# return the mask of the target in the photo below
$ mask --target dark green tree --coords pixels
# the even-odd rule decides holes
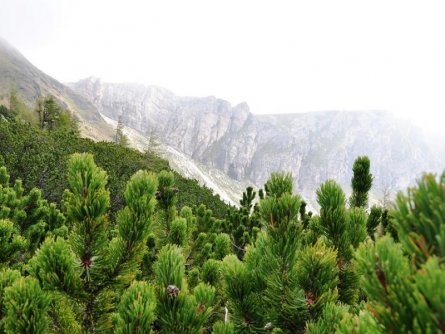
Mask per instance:
[[[226,257],[223,262],[223,273],[225,284],[225,294],[227,298],[227,307],[236,333],[264,333],[272,331],[276,333],[297,333],[304,332],[308,321],[318,319],[325,304],[329,302],[337,302],[338,295],[337,288],[339,281],[339,270],[337,262],[337,253],[332,247],[328,247],[322,239],[312,244],[304,245],[303,224],[300,220],[301,197],[292,194],[292,177],[288,174],[274,173],[266,184],[266,196],[261,199],[258,208],[259,217],[264,229],[252,246],[247,247],[247,251],[242,261],[232,255]]]
[[[173,173],[165,171],[161,171],[158,176],[158,188],[155,195],[157,201],[157,205],[159,209],[159,220],[161,231],[160,239],[169,238],[170,234],[171,234],[172,224],[175,219],[177,215],[176,203],[177,201],[178,188],[175,187],[175,182]]]
[[[245,253],[245,247],[253,242],[258,234],[261,226],[258,213],[258,206],[254,202],[256,194],[252,187],[247,187],[243,193],[243,197],[240,201],[240,205],[239,209],[233,208],[227,212],[226,219],[226,231],[230,233],[231,237],[233,251],[241,260]]]
[[[344,322],[340,328],[342,333],[445,333],[445,295],[443,287],[445,249],[445,213],[445,172],[437,179],[432,175],[425,175],[418,183],[417,187],[409,189],[407,194],[398,194],[395,208],[391,213],[400,243],[395,242],[389,235],[377,240],[362,245],[355,256],[358,270],[361,275],[361,284],[368,300],[367,306],[359,315]]]
[[[43,241],[47,234],[64,236],[69,231],[65,225],[65,218],[55,204],[49,203],[42,198],[41,191],[35,188],[26,194],[23,188],[21,180],[17,179],[12,187],[9,183],[10,177],[5,167],[0,167],[0,208],[1,234],[0,238],[4,240],[2,256],[8,265],[15,263],[21,262],[30,257]]]
[[[11,89],[9,97],[9,105],[8,118],[12,119],[16,119],[21,122],[32,124],[36,124],[36,118],[29,109],[19,96],[17,90]]]
[[[367,217],[362,208],[353,208],[348,210],[346,207],[346,197],[340,186],[335,181],[329,180],[320,186],[317,192],[317,199],[320,206],[320,215],[314,230],[314,234],[320,234],[327,238],[328,244],[334,247],[337,252],[337,264],[339,271],[339,298],[341,302],[353,305],[357,300],[359,291],[358,278],[353,265],[351,262],[354,249],[367,237],[366,228]]]
[[[68,177],[71,189],[65,193],[65,205],[68,223],[71,229],[68,241],[61,239],[54,240],[48,238],[30,262],[32,276],[37,278],[44,289],[50,291],[54,305],[64,308],[64,312],[51,314],[53,324],[67,323],[66,315],[72,314],[70,328],[80,328],[87,332],[108,332],[112,325],[112,315],[115,310],[115,301],[136,277],[145,249],[150,230],[151,218],[155,204],[154,196],[157,186],[156,177],[144,171],[137,172],[131,179],[124,194],[127,205],[118,213],[113,238],[109,239],[109,223],[106,215],[109,204],[109,193],[106,188],[107,176],[105,172],[96,166],[91,155],[85,154],[75,154],[70,160]],[[137,319],[136,314],[126,319]],[[118,322],[123,327],[122,320],[122,316]],[[144,305],[145,301],[139,301]]]
[[[367,220],[367,230],[368,236],[372,238],[373,239],[375,239],[376,228],[377,229],[380,224],[381,226],[383,210],[381,207],[376,206],[372,206],[370,210],[369,216]]]
[[[50,301],[47,294],[41,289],[38,282],[33,278],[29,277],[23,278],[17,278],[11,286],[5,289],[4,304],[5,302],[5,314],[2,320],[5,333],[25,333],[36,334],[45,333],[48,327],[49,322],[47,314]]]
[[[0,119],[4,119],[11,120],[15,117],[14,113],[10,111],[11,110],[2,105],[0,105]]]
[[[128,147],[129,145],[128,137],[124,134],[124,128],[125,126],[123,121],[123,117],[121,114],[118,119],[118,121],[115,134],[115,139],[114,137],[115,143],[116,143],[124,147]]]
[[[122,297],[114,317],[115,326],[113,332],[121,334],[149,334],[154,333],[152,326],[156,316],[156,297],[154,288],[145,282],[133,282],[129,288],[125,292]]]
[[[206,323],[213,311],[213,306],[215,302],[215,289],[208,285],[202,283],[194,288],[193,294],[189,291],[185,274],[185,262],[181,247],[170,245],[166,245],[161,250],[155,265],[156,283],[158,302],[157,310],[159,333],[163,333],[168,334],[172,333],[197,334],[202,332]]]
[[[54,130],[56,127],[60,117],[62,110],[56,102],[52,97],[46,97],[48,98],[41,99],[37,101],[36,111],[38,118],[40,128],[48,130]]]
[[[350,203],[351,207],[360,207],[365,208],[368,203],[368,193],[372,186],[372,182],[373,178],[370,172],[370,161],[367,156],[363,156],[357,158],[354,163],[353,168],[353,176],[351,182],[352,190],[352,194],[350,199]]]

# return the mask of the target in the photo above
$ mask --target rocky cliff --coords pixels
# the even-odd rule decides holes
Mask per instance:
[[[323,181],[329,178],[335,179],[348,189],[351,177],[351,170],[354,159],[360,155],[368,155],[372,163],[372,172],[374,176],[374,197],[385,189],[395,191],[406,187],[424,171],[438,171],[442,167],[427,145],[420,130],[408,122],[397,119],[390,114],[379,111],[353,112],[333,111],[278,115],[253,115],[245,103],[233,106],[229,102],[213,97],[180,97],[163,88],[136,84],[115,84],[105,83],[95,78],[89,78],[70,85],[72,89],[90,101],[102,114],[116,121],[121,115],[126,126],[148,136],[155,136],[160,142],[211,168],[219,169],[234,179],[249,182],[261,187],[272,171],[288,171],[292,173],[297,191],[314,204],[315,189]]]

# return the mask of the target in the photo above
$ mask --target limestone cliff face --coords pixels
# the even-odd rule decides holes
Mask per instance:
[[[101,83],[100,80],[89,78],[70,86],[76,91],[91,100],[101,113],[113,119],[117,119],[121,114],[126,125],[144,133],[150,134],[153,132],[164,142],[199,160],[206,150],[216,142],[220,141],[226,134],[238,131],[250,115],[247,104],[243,104],[233,107],[226,101],[210,97],[200,99],[176,96],[168,90],[158,87],[133,84],[118,85]]]
[[[248,105],[244,103],[234,106],[226,101],[212,97],[198,98],[177,96],[164,88],[134,84],[108,84],[94,78],[88,78],[69,86],[94,104],[101,113],[116,121],[121,114],[126,125],[148,135],[154,134],[164,144],[176,149],[208,167],[219,169],[235,179],[261,186],[273,171],[288,171],[292,173],[297,191],[309,200],[314,199],[315,191],[321,182],[329,178],[335,179],[348,189],[352,174],[351,170],[354,159],[360,155],[368,155],[371,159],[375,194],[384,188],[395,190],[406,188],[423,171],[438,171],[441,167],[427,146],[420,130],[409,123],[395,118],[388,113],[376,111],[360,112],[331,111],[280,115],[255,115],[250,113]]]

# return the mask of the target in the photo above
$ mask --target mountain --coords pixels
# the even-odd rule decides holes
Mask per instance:
[[[32,109],[38,97],[51,95],[62,105],[76,114],[79,119],[83,135],[96,140],[111,140],[118,117],[122,116],[133,145],[142,149],[147,146],[147,138],[155,138],[158,143],[156,150],[170,161],[171,166],[184,175],[196,179],[215,190],[224,200],[235,203],[247,184],[262,186],[272,171],[287,171],[293,174],[296,189],[315,207],[315,190],[322,181],[332,178],[340,182],[345,189],[349,188],[353,160],[360,155],[368,155],[371,159],[374,178],[374,197],[379,197],[383,191],[396,191],[407,187],[424,171],[441,171],[445,163],[444,158],[439,160],[445,150],[444,140],[433,139],[426,136],[412,124],[380,111],[362,111],[356,112],[332,111],[277,115],[256,115],[251,113],[247,104],[243,103],[233,106],[228,102],[211,96],[202,98],[177,96],[165,88],[136,84],[111,84],[92,77],[66,86],[47,75],[34,66],[16,49],[0,38],[0,102],[5,102],[12,88],[16,90],[20,98]]]
[[[96,140],[111,140],[114,134],[113,121],[101,115],[94,104],[90,100],[75,92],[70,88],[44,73],[32,64],[16,49],[0,37],[0,103],[8,105],[10,90],[15,90],[20,98],[31,111],[34,107],[37,99],[46,96],[53,96],[59,104],[70,110],[77,116],[83,136]],[[198,180],[201,185],[206,185],[228,203],[237,204],[240,197],[247,184],[233,180],[217,169],[208,168],[184,154],[167,145],[161,143],[157,149],[158,153],[169,160],[170,166],[185,177]],[[130,131],[129,135],[134,147],[143,150],[145,144],[141,144],[146,139],[135,131]]]
[[[141,151],[149,148],[162,157],[169,161],[170,167],[185,177],[192,179],[197,180],[200,185],[205,185],[219,195],[224,202],[234,205],[238,204],[243,192],[250,184],[232,179],[223,172],[215,168],[210,168],[199,162],[194,160],[187,155],[181,152],[176,149],[161,142],[157,142],[155,147],[151,146],[149,141],[145,135],[134,129],[124,125],[124,134],[128,137],[131,146]],[[105,121],[116,129],[118,122],[102,114]]]
[[[66,86],[43,72],[30,63],[21,53],[6,41],[0,37],[0,102],[6,100],[12,90],[16,90],[18,95],[30,109],[34,108],[36,100],[44,96],[53,96],[60,105],[76,114],[79,120],[82,133],[88,137],[95,139],[109,139],[112,135],[112,130],[102,118],[93,104],[89,101]]]
[[[335,179],[348,191],[352,172],[352,164],[357,156],[368,155],[371,160],[374,179],[374,197],[378,197],[384,191],[394,191],[406,188],[424,171],[439,171],[443,166],[430,148],[420,129],[408,122],[381,111],[332,111],[276,115],[256,115],[251,113],[247,104],[243,103],[233,106],[229,102],[213,97],[180,97],[161,87],[136,84],[119,84],[105,83],[96,78],[88,78],[69,85],[72,89],[83,96],[96,106],[100,113],[115,121],[121,116],[126,126],[148,136],[155,134],[156,138],[165,145],[210,168],[218,169],[234,179],[262,186],[272,171],[287,171],[292,173],[297,190],[315,206],[315,191],[321,182],[329,178]]]

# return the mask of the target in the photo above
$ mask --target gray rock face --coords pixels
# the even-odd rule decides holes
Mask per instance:
[[[244,103],[234,106],[226,101],[212,97],[199,98],[175,96],[172,92],[159,87],[134,84],[116,84],[102,83],[99,79],[89,78],[70,85],[76,92],[84,96],[98,108],[99,112],[116,121],[121,114],[126,125],[147,135],[154,134],[161,142],[174,148],[209,167],[219,169],[235,179],[250,182],[261,187],[272,171],[287,171],[292,173],[297,191],[313,203],[316,189],[320,183],[329,178],[335,179],[348,191],[352,172],[353,162],[357,156],[366,155],[370,157],[374,178],[374,193],[387,189],[395,190],[404,189],[424,171],[440,171],[441,165],[425,143],[421,131],[408,122],[397,119],[387,113],[378,111],[356,112],[333,111],[278,115],[255,115],[250,113],[248,105]]]

